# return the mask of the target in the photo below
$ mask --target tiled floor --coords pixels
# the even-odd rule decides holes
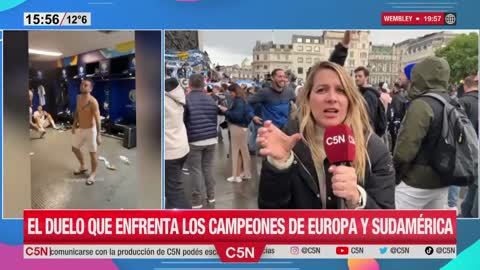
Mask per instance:
[[[31,173],[32,209],[130,209],[135,208],[137,203],[136,186],[136,153],[135,148],[129,149],[124,148],[120,140],[102,136],[103,142],[99,149],[99,155],[104,157],[117,167],[117,171],[108,170],[103,162],[99,160],[99,166],[97,170],[97,182],[90,187],[85,184],[85,177],[73,176],[72,172],[79,166],[77,161],[71,150],[71,141],[72,135],[70,131],[60,132],[48,128],[48,132],[43,139],[36,139],[32,134],[31,147],[33,154],[31,158]],[[120,160],[119,155],[126,156],[132,164],[126,165]],[[90,169],[90,158],[85,151],[84,156],[86,163]]]

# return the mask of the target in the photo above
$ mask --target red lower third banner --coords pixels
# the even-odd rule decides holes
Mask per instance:
[[[180,245],[214,245],[221,260],[227,262],[255,262],[259,260],[267,245],[311,244],[334,245],[456,245],[455,211],[351,211],[347,210],[337,211],[310,211],[306,210],[264,211],[232,210],[198,211],[134,210],[104,211],[26,210],[24,214],[24,245]]]
[[[445,25],[445,13],[441,12],[385,12],[381,14],[382,18],[382,25]]]

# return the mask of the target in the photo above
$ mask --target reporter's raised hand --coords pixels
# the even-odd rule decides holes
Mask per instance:
[[[271,121],[266,121],[263,127],[258,130],[257,142],[261,147],[260,154],[265,156],[269,156],[276,161],[283,163],[287,161],[290,155],[290,152],[298,141],[302,139],[300,133],[298,133],[289,136],[284,133],[274,125],[273,125]]]

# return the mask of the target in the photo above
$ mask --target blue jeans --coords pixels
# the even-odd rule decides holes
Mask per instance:
[[[459,198],[460,187],[458,186],[450,186],[448,192],[448,207],[455,207],[457,206],[457,202]]]
[[[214,161],[216,144],[204,146],[197,146],[190,144],[190,151],[186,162],[190,171],[190,180],[192,184],[192,205],[197,206],[202,205],[205,197],[201,195],[204,187],[206,189],[207,199],[215,199],[215,189],[216,183],[213,170],[215,166]]]
[[[474,217],[478,217],[478,186],[475,184],[471,184],[468,188],[467,193],[463,202],[461,206],[461,211],[462,217],[469,218]]]

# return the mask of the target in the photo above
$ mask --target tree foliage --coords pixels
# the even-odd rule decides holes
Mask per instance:
[[[448,62],[450,66],[451,70],[451,81],[457,82],[465,78],[466,76],[474,74],[478,69],[478,33],[470,33],[468,34],[462,34],[458,36],[453,39],[444,47],[440,48],[435,52],[436,56],[445,58]]]

